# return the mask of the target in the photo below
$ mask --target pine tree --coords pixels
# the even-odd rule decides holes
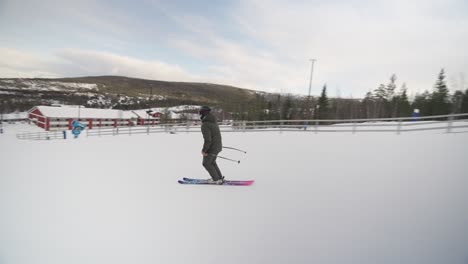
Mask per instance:
[[[452,106],[451,108],[451,112],[455,114],[461,113],[462,102],[463,100],[464,94],[462,91],[458,90],[457,90],[452,97],[451,102]]]
[[[401,88],[401,92],[398,96],[398,100],[397,109],[398,107],[397,114],[398,112],[397,116],[400,117],[407,117],[411,116],[412,110],[411,112],[411,107],[407,94],[407,88],[405,83],[404,82]]]
[[[467,89],[464,94],[461,105],[460,112],[463,113],[468,113],[468,89]]]
[[[393,74],[390,78],[390,82],[385,88],[385,98],[390,101],[394,95],[396,87],[396,82],[397,78],[395,74]]]
[[[329,100],[327,96],[327,88],[326,84],[325,84],[322,90],[321,96],[320,97],[318,101],[318,119],[327,119],[329,114]]]
[[[372,93],[373,92],[367,92],[365,98],[362,100],[361,107],[364,114],[364,118],[375,118],[374,114],[373,116],[375,106],[373,105],[375,104],[374,97]]]
[[[336,91],[336,98],[334,99],[334,103],[333,108],[334,106],[333,113],[334,119],[342,119],[341,114],[342,105],[341,92],[339,88]]]
[[[276,103],[275,108],[276,106],[275,112],[276,110],[276,117],[278,118],[273,118],[277,120],[282,120],[283,118],[282,114],[281,101],[281,94],[278,94],[276,99]]]
[[[376,102],[376,106],[375,111],[376,111],[375,116],[377,118],[381,118],[386,117],[386,111],[387,99],[386,101],[387,95],[387,90],[385,85],[384,84],[380,84],[380,85],[375,91],[374,89],[374,94]]]
[[[281,113],[282,119],[289,120],[292,118],[293,106],[292,96],[291,95],[287,95],[283,104],[282,111],[282,115]]]
[[[449,91],[446,84],[445,78],[445,74],[444,69],[442,69],[439,74],[437,82],[436,82],[434,91],[432,95],[431,105],[432,107],[432,114],[435,115],[444,115],[449,114],[450,110],[450,106],[448,101],[449,97]]]
[[[382,100],[386,98],[387,96],[387,92],[386,88],[384,84],[380,84],[380,86],[376,89],[374,91],[374,95],[377,100]]]
[[[420,111],[420,115],[423,116],[427,116],[432,115],[431,102],[431,96],[429,92],[427,91],[426,90],[423,94],[417,95],[416,95],[415,99],[412,104],[412,108],[415,109],[419,109]]]
[[[387,112],[387,116],[385,117],[391,117],[395,118],[397,115],[398,103],[399,97],[398,99],[396,95],[395,97],[396,83],[397,76],[394,74],[390,77],[390,81],[389,83],[386,87],[386,97],[385,108]]]

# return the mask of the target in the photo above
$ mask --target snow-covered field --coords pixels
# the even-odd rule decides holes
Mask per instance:
[[[28,117],[28,113],[26,112],[15,112],[17,113],[0,114],[0,119],[8,121],[8,120],[23,119],[27,119]]]
[[[247,156],[228,149],[220,155],[242,160],[240,164],[219,160],[219,164],[226,177],[232,179],[255,179],[255,184],[249,187],[213,186],[187,186],[177,184],[177,179],[184,177],[207,177],[201,163],[201,133],[187,133],[96,137],[50,141],[28,141],[15,139],[15,132],[33,129],[27,125],[4,125],[5,133],[0,135],[0,264],[166,263],[305,263],[336,264],[340,263],[399,264],[433,263],[468,264],[468,133],[445,134],[442,130],[431,133],[414,132],[398,135],[391,133],[328,133],[274,132],[224,133],[224,145],[248,150]]]

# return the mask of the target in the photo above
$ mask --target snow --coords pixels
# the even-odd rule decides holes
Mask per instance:
[[[331,133],[275,132],[223,133],[224,145],[247,150],[247,155],[226,149],[220,155],[242,160],[240,164],[219,160],[218,164],[228,179],[255,179],[255,184],[249,187],[209,186],[186,186],[177,184],[177,179],[184,177],[207,177],[201,163],[202,133],[186,133],[95,137],[48,141],[17,140],[14,133],[35,128],[22,124],[4,126],[5,133],[0,135],[0,235],[0,264],[118,263],[326,263],[413,264],[468,263],[468,173],[467,153],[468,133],[447,134],[442,131],[427,133],[412,132],[399,135],[392,133]]]
[[[152,111],[157,112],[161,112],[161,113],[165,111],[175,112],[190,111],[198,111],[201,106],[195,105],[178,105],[180,106],[176,106],[164,108],[151,108]]]
[[[6,114],[0,113],[1,118],[4,120],[8,120],[15,119],[13,120],[20,119],[27,119],[28,117],[28,113],[26,112],[17,112],[13,113],[10,113]]]
[[[93,90],[97,90],[98,88],[97,84],[83,83],[76,83],[58,82],[49,82],[52,84],[68,88],[77,89],[84,89]]]
[[[17,93],[14,92],[0,91],[0,95],[1,94],[13,95]]]
[[[110,105],[111,103],[111,99],[107,99],[105,96],[99,95],[91,95],[97,97],[96,99],[91,99],[86,102],[89,104],[95,104],[106,105]]]
[[[23,80],[19,79],[17,80],[0,80],[0,88],[7,89],[11,89],[15,90],[19,89],[46,91],[65,91],[70,92],[68,91],[91,90],[98,90],[97,84],[83,83],[73,83],[52,81],[32,80]],[[22,88],[18,88],[15,86],[19,86]],[[9,85],[15,85],[14,87]]]
[[[115,119],[129,119],[136,116],[130,111],[126,111],[109,109],[87,108],[83,107],[77,108],[79,107],[60,106],[62,107],[46,106],[37,106],[41,113],[48,117],[57,118],[63,118],[76,117],[81,116],[79,117],[83,119],[90,118]]]

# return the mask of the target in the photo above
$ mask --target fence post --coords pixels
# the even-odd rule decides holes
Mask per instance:
[[[352,130],[352,134],[355,134],[356,132],[356,122],[353,121],[352,124],[353,122]]]
[[[453,115],[451,115],[448,117],[447,132],[447,133],[451,133],[451,129],[453,121]]]
[[[397,135],[400,135],[401,131],[402,120],[400,119],[398,119],[397,131]]]
[[[317,120],[316,119],[314,128],[315,130],[315,134],[317,134],[318,133],[318,129],[319,121]]]

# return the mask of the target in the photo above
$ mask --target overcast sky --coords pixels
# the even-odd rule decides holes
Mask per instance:
[[[326,0],[291,1],[261,0],[218,1],[210,0],[187,1],[175,0],[106,1],[88,0],[0,0],[0,77],[69,77],[97,75],[120,75],[157,80],[206,82],[232,85],[261,91],[308,94],[312,58],[316,59],[311,94],[318,95],[323,85],[327,83],[329,96],[362,97],[381,83],[386,84],[393,73],[397,75],[399,88],[404,81],[412,93],[431,90],[441,68],[445,68],[451,91],[468,87],[468,0],[398,0],[386,1]]]

